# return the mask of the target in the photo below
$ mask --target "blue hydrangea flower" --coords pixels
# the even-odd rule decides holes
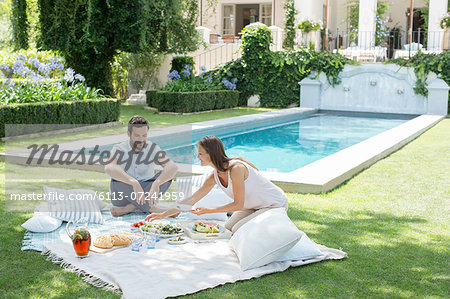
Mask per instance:
[[[27,61],[27,57],[23,54],[20,54],[16,56],[16,60],[19,61],[25,62]]]
[[[204,72],[206,71],[206,67],[205,66],[201,66],[200,69],[203,73]]]
[[[28,65],[34,66],[35,68],[39,68],[40,62],[38,58],[34,56],[31,56],[28,60]]]
[[[27,79],[30,82],[34,84],[40,84],[44,78],[44,77],[39,74],[35,72],[32,72],[28,74]]]
[[[74,77],[75,79],[81,82],[84,82],[85,80],[84,76],[83,76],[80,74],[76,74]]]
[[[67,68],[64,75],[64,79],[69,83],[71,83],[74,79],[74,70],[71,68]]]
[[[50,70],[50,66],[51,65],[42,63],[39,65],[38,72],[46,76],[46,78],[49,74]]]
[[[14,72],[15,73],[24,66],[23,61],[19,60],[15,61],[12,68]]]
[[[24,66],[24,67],[17,69],[15,73],[16,74],[20,76],[24,77],[29,73],[32,71],[27,67]]]
[[[235,84],[238,82],[238,79],[236,78],[234,78],[230,81]]]
[[[185,65],[184,69],[189,71],[192,70],[192,66],[190,64],[186,64],[188,65]]]
[[[59,82],[57,82],[52,85],[59,89],[62,89],[63,87],[61,83]]]
[[[191,74],[189,70],[185,68],[185,70],[184,68],[181,72],[181,76],[182,74],[185,78],[189,78],[191,75]]]
[[[174,79],[179,79],[181,78],[178,72],[178,71],[175,70],[173,71],[172,72],[168,74],[168,78],[173,80]]]
[[[224,78],[223,80],[222,78],[222,83],[227,89],[234,90],[236,89],[236,85]]]
[[[233,75],[231,71],[229,71],[225,74],[227,74],[227,76],[231,77]]]
[[[1,64],[0,67],[0,69],[7,70],[9,70],[9,66],[5,64]]]
[[[205,82],[210,83],[214,82],[212,81],[214,80],[210,77],[207,77],[205,80]]]

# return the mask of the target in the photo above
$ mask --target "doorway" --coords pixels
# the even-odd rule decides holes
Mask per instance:
[[[235,34],[239,36],[243,28],[251,23],[258,22],[260,21],[259,4],[242,4],[240,5],[236,5],[236,30]]]

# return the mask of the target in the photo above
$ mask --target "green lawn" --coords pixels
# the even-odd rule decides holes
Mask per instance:
[[[449,228],[450,166],[450,119],[446,119],[397,152],[382,160],[329,193],[317,195],[288,194],[290,204],[289,215],[298,227],[303,230],[316,242],[330,247],[341,248],[348,253],[349,258],[338,261],[328,261],[297,268],[251,280],[234,283],[199,292],[190,297],[213,298],[281,298],[304,297],[308,298],[327,297],[343,298],[352,297],[410,297],[447,298],[449,294],[450,242]],[[0,298],[89,298],[120,297],[112,293],[101,290],[84,282],[74,274],[66,272],[34,251],[20,252],[24,229],[19,225],[31,217],[30,213],[7,213],[3,203],[0,207],[0,250],[2,257],[0,264]],[[225,117],[257,112],[257,108],[186,116],[148,115],[152,124],[160,126]],[[136,107],[124,107],[121,118],[125,120],[131,115],[139,113]],[[5,163],[0,163],[0,171],[4,173]],[[0,197],[4,201],[3,187]],[[4,175],[0,182],[4,187]]]

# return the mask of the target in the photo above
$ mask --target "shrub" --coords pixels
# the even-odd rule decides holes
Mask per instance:
[[[99,124],[118,120],[120,112],[120,100],[114,99],[88,99],[90,100],[62,102],[46,102],[19,104],[0,105],[0,137],[5,137],[5,124]],[[41,126],[25,126],[26,131],[14,132],[18,134],[16,135],[34,133],[41,129]],[[11,136],[10,132],[7,134]]]
[[[152,106],[156,108],[160,111],[170,112],[185,113],[210,110],[229,108],[237,106],[239,96],[239,92],[233,91],[218,90],[216,91],[181,92],[157,91],[152,101]]]
[[[197,77],[193,77],[192,68],[188,63],[180,73],[174,69],[168,76],[171,79],[161,90],[173,92],[192,92],[212,90],[225,90],[227,89],[232,90],[236,89],[236,83],[239,81],[235,78],[234,78],[231,72],[228,72],[228,77],[223,76],[219,78],[218,74],[214,76],[208,74],[204,72]]]

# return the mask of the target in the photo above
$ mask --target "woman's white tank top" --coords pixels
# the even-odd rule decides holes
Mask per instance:
[[[246,166],[248,170],[248,177],[244,180],[245,188],[245,192],[244,209],[258,209],[271,207],[276,208],[285,206],[287,202],[287,198],[285,194],[281,189],[259,173],[258,171],[248,164],[239,160],[230,160],[230,166],[236,163],[240,163]],[[234,198],[232,182],[230,175],[230,171],[228,171],[228,186],[224,187],[221,183],[216,169],[214,169],[214,176],[216,183],[230,198]]]

